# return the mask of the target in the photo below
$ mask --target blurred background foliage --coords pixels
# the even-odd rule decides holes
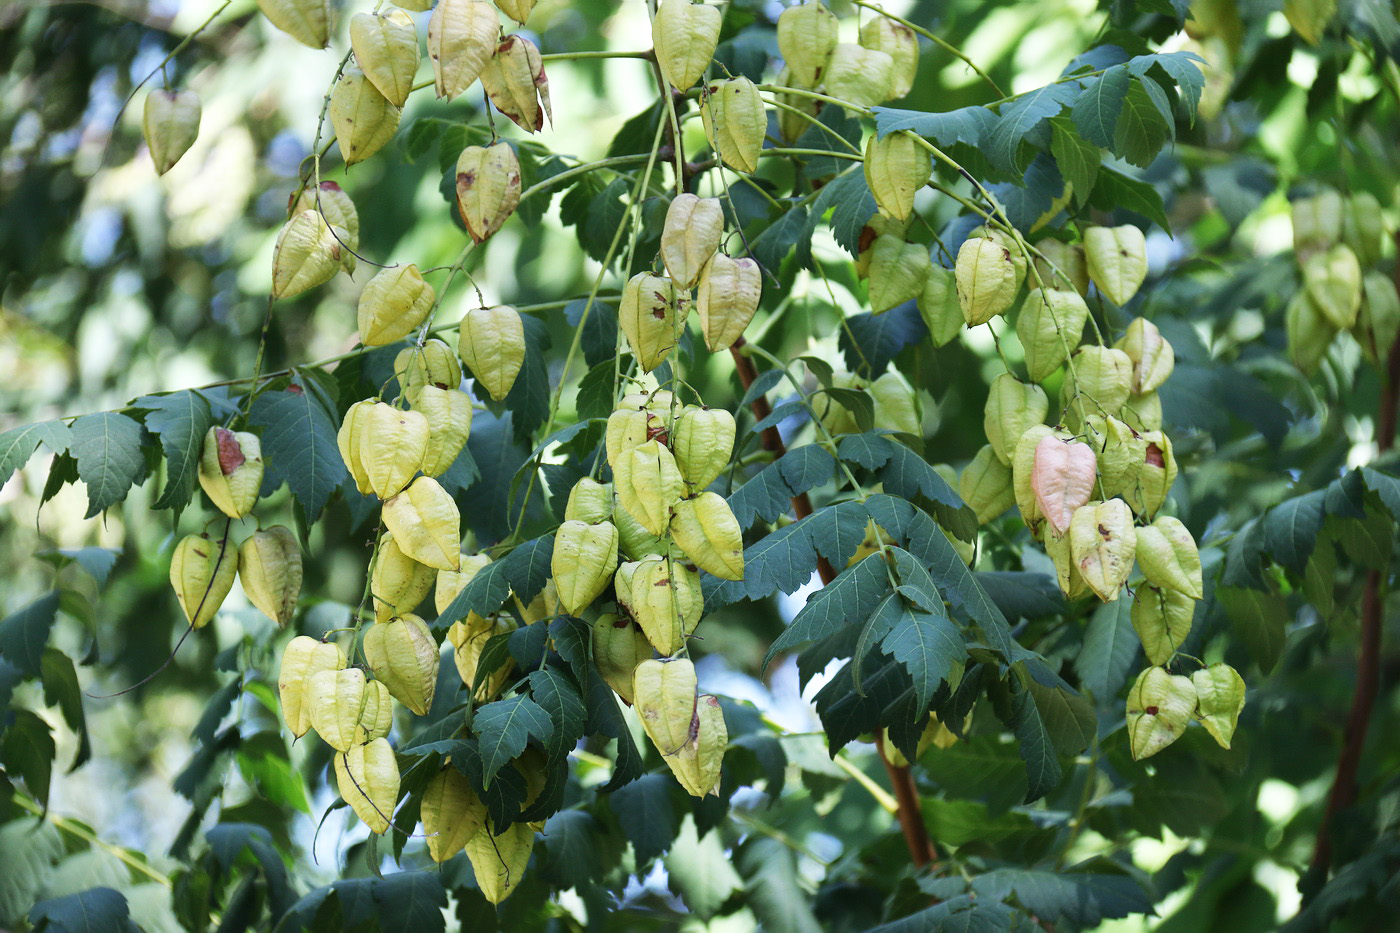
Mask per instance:
[[[0,13],[0,373],[0,428],[117,407],[148,393],[243,378],[252,370],[269,287],[271,248],[313,137],[333,57],[298,45],[236,0],[154,79],[199,90],[205,113],[195,148],[159,180],[140,141],[140,105],[121,109],[137,83],[218,7],[213,0],[105,0],[93,3],[8,3]],[[1277,0],[1197,0],[1180,30],[1181,0],[889,1],[885,7],[933,29],[976,61],[1010,94],[1051,82],[1076,54],[1125,30],[1208,60],[1200,114],[1142,174],[1161,195],[1172,232],[1150,232],[1151,282],[1131,312],[1151,317],[1177,348],[1177,373],[1162,392],[1181,470],[1175,499],[1213,574],[1227,565],[1227,551],[1264,511],[1375,460],[1382,375],[1343,337],[1310,380],[1291,366],[1282,315],[1298,286],[1288,202],[1326,187],[1376,195],[1395,229],[1400,30],[1386,0],[1342,0],[1317,44],[1300,39]],[[1126,858],[1156,895],[1156,917],[1104,922],[1102,929],[1248,930],[1274,927],[1380,929],[1393,922],[1400,851],[1400,750],[1395,619],[1386,611],[1381,693],[1359,777],[1363,792],[1337,829],[1338,878],[1320,894],[1305,878],[1355,679],[1361,588],[1368,555],[1346,548],[1320,605],[1277,563],[1250,619],[1279,643],[1261,655],[1240,638],[1227,655],[1249,682],[1249,699],[1232,752],[1187,742],[1149,767],[1179,777],[1180,793],[1149,800],[1096,799],[1073,858]],[[269,883],[280,867],[299,889],[368,871],[361,827],[347,832],[324,781],[325,748],[304,741],[287,757],[267,683],[237,697],[238,753],[207,775],[190,767],[212,730],[205,703],[242,666],[271,671],[273,626],[234,593],[223,614],[154,681],[118,698],[83,698],[84,738],[33,682],[15,689],[10,710],[36,710],[54,728],[58,749],[46,824],[14,820],[0,830],[0,922],[20,922],[32,902],[102,885],[120,889],[142,930],[188,928],[165,887],[215,820],[190,800],[219,801],[218,821],[261,827],[282,857],[257,862]],[[185,627],[166,582],[170,546],[199,519],[150,509],[158,483],[134,487],[123,507],[88,519],[82,484],[46,491],[51,458],[43,450],[0,489],[5,615],[56,585],[65,593],[53,645],[84,663],[77,678],[90,696],[125,689],[161,665]],[[760,891],[753,905],[708,923],[673,899],[660,868],[621,891],[638,926],[744,929],[791,897],[756,866],[786,859],[804,892],[852,858],[873,875],[903,871],[904,850],[871,796],[800,735],[786,749],[805,777],[768,807],[734,805],[736,882]],[[454,148],[411,130],[423,118],[484,123],[475,95],[449,104],[414,95],[390,151],[351,170],[328,170],[359,206],[363,255],[427,267],[452,262],[464,237],[440,188]],[[508,225],[466,267],[487,301],[530,305],[585,295],[598,268],[555,200],[542,223]],[[796,735],[818,728],[790,665],[758,680],[758,660],[802,596],[771,605],[735,605],[707,622],[702,683],[757,706]],[[539,138],[553,153],[600,159],[652,99],[645,62],[574,60],[548,66],[557,122]],[[1002,367],[990,341],[973,336],[937,351],[922,340],[895,361],[922,393],[930,459],[961,465],[981,447],[985,382]],[[923,779],[933,840],[1033,861],[1045,843],[1033,812],[982,797],[1000,758],[993,739]],[[862,309],[859,287],[834,243],[819,236],[817,254],[833,264],[831,289],[804,273],[786,273],[781,296],[797,306],[757,340],[776,355],[838,358],[834,320]],[[267,354],[269,370],[335,357],[355,346],[354,310],[366,270],[278,305]],[[529,26],[544,52],[647,49],[650,42],[642,0],[540,0]],[[360,597],[368,533],[336,509],[311,531],[305,630],[329,628]],[[926,43],[918,83],[900,108],[940,111],[989,102],[987,88],[961,63]],[[771,26],[781,3],[735,2],[728,54],[776,53]],[[828,887],[823,929],[860,929],[882,909]],[[741,394],[724,357],[694,378],[709,404],[733,407]],[[982,535],[985,566],[1020,566],[1014,525],[990,525]],[[1212,599],[1192,645],[1243,624],[1237,608]],[[502,929],[563,922],[569,905],[515,916],[506,905]],[[717,858],[693,832],[669,867]],[[926,190],[921,207],[937,229],[959,212]],[[253,867],[202,856],[199,872],[247,877]],[[573,336],[567,316],[539,314],[557,349]],[[293,518],[285,489],[265,512]],[[880,774],[867,745],[855,751],[864,772]],[[1387,524],[1370,546],[1387,553],[1395,531]],[[469,306],[463,291],[445,309],[448,323]],[[1119,740],[1107,766],[1133,769]],[[1288,4],[1304,19],[1331,4]],[[1073,666],[1079,643],[1066,640],[1062,661]],[[1143,219],[1100,210],[1097,222]]]

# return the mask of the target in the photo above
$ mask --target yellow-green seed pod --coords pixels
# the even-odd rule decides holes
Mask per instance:
[[[634,516],[617,502],[612,520],[619,532],[619,544],[623,554],[631,560],[636,561],[653,554],[664,553],[667,549],[667,538],[663,535],[656,535],[648,532]]]
[[[1294,249],[1300,264],[1313,254],[1327,250],[1341,240],[1343,231],[1344,205],[1340,195],[1334,190],[1326,189],[1315,195],[1294,201],[1292,205],[1292,218]]]
[[[386,533],[381,539],[371,574],[370,586],[376,622],[382,622],[408,613],[419,606],[433,588],[437,578],[437,571],[404,555],[392,535]]]
[[[1019,283],[1010,250],[991,237],[970,237],[960,246],[955,268],[957,293],[966,323],[970,326],[980,325],[1008,311],[1016,299]]]
[[[311,725],[327,744],[341,752],[386,735],[392,723],[392,701],[385,685],[376,681],[367,681],[364,672],[356,667],[320,671],[309,676],[303,703],[309,707]]]
[[[1046,289],[1072,290],[1083,296],[1087,295],[1090,281],[1084,247],[1079,244],[1071,244],[1053,239],[1045,239],[1035,244],[1042,257],[1034,258],[1035,266],[1040,280]]]
[[[466,852],[482,895],[492,904],[499,904],[511,895],[522,879],[528,865],[535,838],[535,829],[529,824],[516,822],[512,824],[498,835],[494,835],[489,827],[474,835],[466,844]]]
[[[1024,521],[1034,536],[1038,537],[1040,526],[1044,520],[1035,495],[1033,483],[1035,453],[1041,440],[1045,437],[1054,434],[1054,429],[1046,425],[1034,425],[1026,430],[1018,440],[1013,452],[1012,465],[1013,488],[1016,504]]]
[[[657,11],[652,23],[652,37],[657,62],[664,77],[673,86],[682,91],[689,89],[699,80],[712,60],[718,41],[723,17],[718,7],[686,0],[666,0]]]
[[[824,80],[828,92],[833,96],[861,106],[872,106],[891,99],[895,78],[895,66],[893,58],[885,51],[869,49],[855,43],[838,43],[832,50]]]
[[[705,266],[698,283],[696,307],[700,318],[702,334],[708,349],[717,352],[727,349],[740,338],[756,312],[762,291],[762,275],[757,263],[749,258],[734,259],[722,253],[716,253]]]
[[[460,515],[455,501],[432,477],[420,476],[401,492],[385,501],[383,507],[383,521],[405,555],[426,565],[441,570],[458,570],[460,566]]]
[[[1367,272],[1363,279],[1363,297],[1354,334],[1361,346],[1365,357],[1374,363],[1384,360],[1400,333],[1400,298],[1395,285],[1385,274],[1373,270]]]
[[[307,695],[310,677],[322,671],[337,671],[346,668],[347,661],[344,654],[336,644],[324,642],[305,636],[297,636],[291,640],[283,650],[278,676],[279,701],[284,722],[295,737],[300,739],[311,727],[310,706]]]
[[[417,715],[426,715],[432,704],[437,681],[440,652],[439,644],[421,618],[411,613],[389,621],[374,623],[365,634],[363,644],[366,662],[378,681],[383,683],[391,695]]]
[[[672,559],[653,556],[640,561],[624,563],[619,568],[615,581],[615,587],[620,605],[636,620],[651,643],[661,655],[672,656],[683,647],[685,639],[694,629],[703,611],[703,605],[698,572]]]
[[[908,243],[898,236],[884,234],[876,238],[872,250],[868,269],[869,279],[869,299],[872,312],[881,313],[905,302],[917,299],[922,293],[932,265],[927,247],[916,243]]]
[[[508,395],[523,365],[525,350],[524,328],[521,316],[513,307],[502,305],[496,307],[471,309],[463,320],[459,332],[459,351],[462,359],[478,382],[484,387],[493,399],[501,402]]]
[[[289,298],[329,281],[341,267],[343,248],[330,227],[315,210],[304,210],[287,221],[279,232],[273,255],[273,283],[272,294],[274,299]]]
[[[343,461],[355,482],[358,490],[362,495],[369,495],[372,490],[364,467],[360,459],[360,442],[364,433],[370,411],[379,403],[370,399],[352,404],[345,415],[337,435],[338,448]]]
[[[390,499],[404,489],[421,468],[429,438],[428,421],[421,413],[400,409],[381,402],[356,413],[351,435],[358,443],[357,460],[359,468],[364,472],[368,488],[382,499]]]
[[[609,520],[592,525],[576,520],[562,522],[556,533],[551,562],[551,572],[557,588],[559,602],[567,613],[576,617],[608,587],[618,565],[618,530]]]
[[[870,556],[880,552],[882,543],[889,544],[894,540],[885,529],[870,519],[866,525],[863,538],[845,566],[851,567]],[[954,476],[952,485],[956,485],[958,477]]]
[[[1031,290],[1021,309],[1016,327],[1018,336],[1022,344],[1029,377],[1034,382],[1044,381],[1060,367],[1079,344],[1089,311],[1081,295],[1070,290],[1036,288]]]
[[[942,347],[957,337],[965,323],[957,295],[956,280],[953,270],[931,263],[923,290],[918,298],[918,308],[935,347]]]
[[[555,582],[551,579],[546,581],[544,588],[526,605],[517,594],[512,593],[512,600],[520,616],[522,624],[526,625],[545,620],[551,620],[560,614],[561,607]]]
[[[1196,603],[1194,598],[1176,590],[1160,588],[1145,582],[1136,588],[1131,613],[1131,622],[1143,645],[1146,656],[1150,663],[1160,665],[1167,664],[1186,640],[1191,630]]]
[[[869,392],[874,401],[874,427],[892,430],[922,438],[922,423],[914,390],[899,372],[892,370],[879,376],[869,387]]]
[[[1381,205],[1373,194],[1362,191],[1349,196],[1343,213],[1342,240],[1354,253],[1363,267],[1371,267],[1380,262],[1383,254],[1383,244],[1389,230]]]
[[[1029,267],[1026,258],[1016,238],[1000,228],[983,225],[975,228],[968,233],[969,238],[977,237],[990,239],[1003,248],[1009,258],[1014,270],[1015,284],[1018,291],[1025,281]]]
[[[850,433],[859,433],[860,426],[855,413],[826,393],[821,391],[812,398],[813,408],[825,430],[833,436]],[[860,377],[844,371],[835,371],[832,377],[832,387],[867,392],[870,386]]]
[[[813,98],[786,92],[776,92],[774,96],[775,102],[786,106],[778,107],[776,115],[778,127],[781,137],[788,142],[794,142],[804,134],[813,124],[821,106],[821,102]],[[790,69],[784,68],[778,77],[777,85],[792,88],[797,86],[796,78],[792,76]]]
[[[767,118],[763,102],[755,85],[746,77],[736,77],[725,81],[713,83],[708,86],[702,99],[701,112],[704,130],[711,147],[725,164],[737,171],[751,173],[757,170],[759,155],[767,132]]]
[[[516,627],[514,621],[508,618],[483,619],[472,612],[466,619],[453,623],[448,632],[448,640],[454,649],[454,662],[463,683],[470,690],[476,682],[481,653],[493,637],[514,631]],[[513,661],[508,659],[477,688],[474,699],[483,702],[498,694],[502,689],[514,666]]]
[[[1222,748],[1229,749],[1238,719],[1246,700],[1246,688],[1243,678],[1230,665],[1218,663],[1193,672],[1191,680],[1197,695],[1196,717]]]
[[[588,477],[583,477],[574,485],[569,494],[564,515],[566,521],[580,521],[589,524],[595,524],[611,520],[613,516],[613,492],[611,484],[600,483]]]
[[[230,518],[241,518],[249,514],[256,503],[263,478],[264,468],[258,435],[247,432],[234,432],[219,426],[212,426],[205,435],[197,474],[201,486],[217,508]]]
[[[478,78],[496,48],[500,22],[495,7],[483,0],[439,0],[429,21],[427,32],[427,50],[434,72],[436,97],[452,99],[466,91]]]
[[[673,200],[668,209],[660,240],[660,251],[668,273],[677,286],[683,289],[695,287],[706,264],[718,249],[723,232],[724,216],[721,202],[715,198],[701,198],[689,193],[682,193]]]
[[[912,29],[882,15],[876,14],[862,25],[860,32],[860,44],[866,48],[886,52],[892,60],[891,84],[887,99],[899,99],[905,97],[912,89],[918,71],[919,57],[918,39]]]
[[[1343,243],[1310,256],[1303,267],[1303,278],[1306,291],[1316,309],[1335,330],[1348,330],[1355,324],[1362,297],[1362,270],[1355,254]]]
[[[1070,368],[1061,390],[1062,408],[1078,412],[1076,397],[1083,402],[1085,413],[1116,414],[1126,402],[1132,391],[1133,375],[1133,360],[1122,350],[1089,344],[1076,350],[1070,360]]]
[[[1174,457],[1172,444],[1169,437],[1159,430],[1143,433],[1143,439],[1146,443],[1144,464],[1139,468],[1137,489],[1125,498],[1139,516],[1152,517],[1164,503],[1177,474],[1178,468]]]
[[[673,540],[700,569],[725,580],[743,580],[744,564],[742,532],[730,507],[724,498],[715,493],[706,491],[693,498],[681,500],[675,504],[670,529]]]
[[[1154,391],[1138,395],[1131,395],[1120,411],[1120,417],[1128,426],[1139,433],[1160,430],[1163,424],[1162,407],[1158,393]]]
[[[664,445],[668,440],[666,423],[662,416],[649,410],[627,406],[624,399],[624,405],[610,414],[605,433],[605,448],[609,463],[616,466],[624,453],[651,440],[660,440]]]
[[[496,4],[505,14],[518,23],[524,25],[538,0],[496,0]],[[424,0],[424,2],[431,2],[431,0]]]
[[[425,385],[415,389],[410,396],[411,408],[425,417],[428,425],[429,437],[420,469],[425,475],[436,478],[445,473],[457,459],[470,436],[473,408],[470,396],[456,388],[440,388],[434,385]]]
[[[997,458],[1007,466],[1011,465],[1016,445],[1027,429],[1044,421],[1049,409],[1049,402],[1043,390],[1037,385],[1022,383],[1009,373],[1002,373],[993,380],[984,410],[984,432]]]
[[[171,91],[157,89],[151,91],[146,98],[143,115],[143,134],[158,174],[163,175],[187,152],[197,138],[201,115],[201,104],[198,94],[191,90]]]
[[[697,695],[694,667],[688,659],[667,662],[650,660],[639,665],[634,675],[634,701],[645,731],[678,780],[689,793],[698,797],[716,793],[727,735],[721,711],[714,697]]]
[[[672,280],[668,277],[639,273],[630,278],[622,290],[618,313],[620,326],[644,373],[652,371],[669,356],[675,345],[689,311],[689,295],[683,292],[678,293]]]
[[[484,554],[469,555],[465,554],[460,557],[460,570],[456,571],[441,570],[437,571],[434,598],[435,609],[439,614],[443,613],[466,585],[483,569],[490,563],[490,557]],[[467,619],[477,621],[483,621],[480,616],[473,612],[468,614]]]
[[[1082,428],[1085,440],[1094,450],[1099,472],[1099,479],[1105,498],[1117,496],[1130,498],[1137,487],[1142,466],[1146,459],[1146,440],[1125,422],[1111,416],[1090,414]]]
[[[1338,331],[1321,312],[1306,290],[1299,290],[1291,299],[1286,309],[1285,318],[1288,352],[1296,367],[1305,374],[1312,375],[1325,357]]]
[[[669,524],[672,505],[684,494],[684,483],[671,450],[652,440],[624,452],[612,465],[614,473],[614,490],[622,507],[633,515],[648,532],[657,535],[663,534]]]
[[[395,135],[401,116],[401,109],[388,100],[360,69],[352,64],[347,64],[331,95],[329,114],[343,158],[347,166],[367,159],[386,145]]]
[[[1116,600],[1131,573],[1136,549],[1137,534],[1133,524],[1133,514],[1125,501],[1116,498],[1103,502],[1086,504],[1075,511],[1069,530],[1071,554],[1082,577],[1091,590],[1105,602]]]
[[[1190,532],[1180,520],[1171,516],[1159,516],[1151,525],[1137,529],[1136,555],[1138,565],[1149,583],[1162,588],[1174,590],[1196,599],[1204,598],[1201,563],[1196,542]]]
[[[169,577],[179,603],[192,628],[200,629],[213,619],[234,584],[238,559],[230,546],[202,535],[189,535],[181,540],[172,553]]]
[[[396,9],[384,14],[358,13],[351,17],[349,34],[356,61],[368,79],[393,106],[402,108],[414,84],[420,60],[419,41],[415,23],[405,12]]]
[[[395,359],[395,372],[405,399],[411,399],[420,387],[431,385],[443,389],[454,389],[460,386],[462,375],[461,367],[457,357],[445,342],[435,337],[425,341],[422,346],[411,346],[399,352]]]
[[[1072,555],[1071,543],[1068,532],[1061,534],[1047,526],[1044,532],[1044,545],[1047,556],[1049,556],[1056,571],[1057,584],[1065,596],[1070,599],[1076,599],[1087,593],[1089,589]]]
[[[329,41],[329,13],[327,0],[258,0],[258,6],[271,23],[277,28],[308,47],[319,49],[325,48]]]
[[[532,42],[522,36],[513,34],[504,38],[481,73],[481,81],[489,97],[498,110],[527,132],[537,132],[542,130],[546,116],[553,122],[548,82],[539,50]]]
[[[1055,535],[1065,535],[1070,529],[1073,517],[1091,498],[1097,476],[1095,454],[1089,445],[1075,441],[1067,441],[1053,434],[1046,434],[1036,444],[1030,483],[1035,495],[1037,508]]]
[[[503,141],[489,147],[469,146],[460,154],[456,167],[456,190],[459,213],[474,242],[481,243],[495,233],[515,211],[521,197],[521,173],[518,158],[510,145]]]
[[[593,662],[606,683],[627,703],[633,703],[633,674],[638,665],[653,657],[653,649],[645,634],[636,623],[612,613],[604,613],[592,625]]]
[[[420,806],[420,813],[430,857],[440,865],[462,851],[466,844],[485,828],[487,814],[486,807],[476,795],[467,779],[453,766],[444,766],[428,783],[423,791]]]
[[[960,497],[975,513],[979,524],[986,524],[1000,516],[1017,503],[1011,469],[999,459],[991,445],[984,445],[963,471],[958,484]]]
[[[348,274],[353,274],[356,267],[356,258],[353,251],[358,249],[360,226],[357,209],[348,195],[334,181],[322,181],[317,188],[305,187],[289,199],[288,217],[293,217],[306,210],[319,210],[331,227],[340,246],[341,266]]]
[[[794,80],[804,87],[815,87],[820,83],[833,50],[838,42],[838,19],[820,0],[807,0],[783,10],[777,21],[777,41],[779,52]]]
[[[275,525],[250,535],[239,548],[238,577],[245,593],[252,604],[280,626],[285,626],[295,614],[303,576],[302,560],[299,546],[294,534],[283,525]]]
[[[1154,391],[1164,383],[1173,371],[1175,361],[1174,350],[1155,325],[1143,318],[1138,318],[1129,324],[1124,336],[1115,343],[1115,347],[1126,352],[1133,364],[1132,383],[1132,394],[1138,394]]]
[[[1115,227],[1090,227],[1084,233],[1084,246],[1087,270],[1092,280],[1102,294],[1115,304],[1121,306],[1127,303],[1137,292],[1146,277],[1147,266],[1145,238],[1141,230],[1131,224]]]
[[[901,221],[907,220],[913,212],[915,196],[930,180],[932,169],[930,153],[916,142],[910,134],[899,132],[880,137],[872,136],[866,146],[864,168],[866,180],[880,210],[885,215]]]
[[[364,346],[385,346],[396,342],[420,327],[431,311],[435,301],[435,291],[423,278],[415,264],[386,268],[373,276],[362,291],[358,305],[358,329]]]
[[[1143,760],[1159,752],[1179,739],[1194,715],[1197,707],[1197,691],[1190,678],[1171,674],[1162,667],[1150,667],[1141,673],[1130,690],[1126,703],[1126,718],[1131,754],[1135,760]]]
[[[379,738],[365,745],[358,745],[334,757],[337,786],[341,796],[366,826],[376,834],[384,834],[390,826],[400,786],[400,777],[394,752],[386,739]]]

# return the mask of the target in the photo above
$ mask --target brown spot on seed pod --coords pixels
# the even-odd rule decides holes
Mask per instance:
[[[1144,709],[1144,713],[1151,715],[1157,715],[1159,710],[1158,706],[1149,706]]]
[[[470,189],[474,186],[475,180],[475,172],[462,172],[457,175],[456,183],[459,191]]]
[[[217,428],[216,433],[216,438],[220,468],[223,475],[229,475],[245,463],[246,458],[234,433],[224,428]]]
[[[1098,524],[1098,530],[1099,534],[1106,540],[1112,537],[1112,533],[1101,524]]]
[[[1147,464],[1158,468],[1163,468],[1165,463],[1162,451],[1155,443],[1149,443],[1147,447],[1145,461]]]

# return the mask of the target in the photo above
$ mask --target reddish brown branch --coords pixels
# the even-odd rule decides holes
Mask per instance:
[[[936,852],[922,818],[921,806],[910,767],[893,765],[886,753],[883,729],[876,732],[876,747],[890,779],[898,805],[897,816],[912,862],[916,869],[922,869],[937,860]]]

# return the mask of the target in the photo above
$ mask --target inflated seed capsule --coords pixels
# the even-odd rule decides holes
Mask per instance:
[[[683,291],[678,292],[673,281],[669,277],[638,273],[630,278],[623,288],[618,311],[619,324],[643,372],[650,372],[669,356],[675,345],[689,311],[689,295]]]
[[[755,261],[748,258],[734,259],[722,253],[717,253],[707,263],[699,278],[696,306],[706,347],[715,353],[728,348],[740,338],[756,312],[761,295],[762,285],[761,271]]]
[[[968,327],[980,325],[1009,310],[1015,300],[1019,284],[1011,252],[998,241],[989,237],[973,237],[965,240],[959,250],[954,271],[958,298]]]
[[[896,131],[882,137],[872,136],[866,146],[864,168],[867,183],[881,212],[900,221],[908,220],[913,211],[915,195],[930,181],[932,169],[930,153],[909,134]]]
[[[610,521],[604,521],[594,524],[571,520],[562,523],[557,530],[551,561],[551,574],[556,586],[560,604],[569,615],[577,616],[607,588],[618,566],[618,530]]]
[[[438,0],[427,28],[427,49],[434,73],[436,97],[452,99],[466,91],[476,80],[485,67],[496,47],[500,24],[494,5],[484,0]]]
[[[479,243],[491,237],[514,212],[519,203],[522,190],[520,165],[514,149],[503,140],[489,147],[469,146],[460,154],[456,167],[456,191],[459,213],[473,241]]]
[[[336,132],[336,138],[346,165],[351,165],[369,158],[391,141],[397,130],[401,115],[401,108],[389,101],[374,83],[355,65],[347,64],[332,92],[328,113]]]
[[[916,243],[908,243],[898,236],[884,234],[876,238],[872,247],[868,269],[869,281],[869,299],[872,312],[877,314],[919,297],[922,293],[932,265],[927,247]]]
[[[263,479],[264,469],[259,438],[250,432],[234,432],[220,426],[209,427],[204,439],[197,474],[201,486],[218,509],[230,518],[241,518],[249,514],[256,503]]]
[[[1131,224],[1115,227],[1091,227],[1084,232],[1084,246],[1087,270],[1094,283],[1105,296],[1116,305],[1123,306],[1135,295],[1146,277],[1147,265],[1145,238],[1141,230]]]
[[[322,671],[335,671],[344,669],[348,663],[344,654],[336,644],[325,642],[306,636],[295,636],[284,648],[279,668],[278,679],[279,700],[284,722],[295,737],[300,738],[311,728],[310,706],[307,695],[310,677]]]
[[[546,116],[553,122],[548,82],[539,49],[522,35],[510,35],[500,42],[481,74],[481,81],[493,104],[506,116],[527,132],[537,132],[542,129]]]
[[[688,0],[667,0],[660,5],[652,22],[652,37],[657,62],[662,74],[671,85],[682,91],[687,90],[702,76],[712,60],[720,35],[722,16],[718,7],[702,3],[692,3]]]
[[[910,28],[883,15],[874,15],[862,25],[859,35],[861,46],[887,53],[892,59],[891,82],[887,99],[899,99],[905,97],[912,89],[917,74],[919,61],[919,49],[918,38]]]
[[[687,289],[695,287],[706,264],[718,249],[723,232],[724,218],[721,202],[715,198],[701,198],[689,193],[682,193],[673,200],[668,209],[660,240],[661,254],[669,275],[680,288]]]
[[[197,138],[201,115],[201,106],[199,96],[193,90],[171,91],[157,89],[150,92],[145,101],[143,117],[143,134],[158,174],[163,175],[188,151]]]
[[[344,250],[336,234],[316,210],[308,209],[296,214],[286,222],[279,232],[273,255],[273,281],[272,294],[274,299],[289,298],[329,281],[342,266]]]
[[[779,51],[794,80],[804,87],[815,87],[820,83],[832,52],[838,41],[838,19],[820,0],[808,0],[784,9],[777,22],[777,42]]]
[[[363,645],[366,662],[378,681],[383,683],[391,695],[417,715],[426,715],[432,704],[437,681],[440,647],[421,617],[408,613],[392,620],[374,623],[364,635]]]
[[[334,757],[337,786],[341,796],[372,832],[382,834],[388,830],[399,793],[400,777],[395,754],[385,738],[378,738],[364,745],[357,745]]]
[[[502,305],[489,308],[479,308],[469,311],[463,320],[459,332],[459,351],[463,361],[471,371],[477,382],[485,388],[492,399],[503,401],[509,393],[523,365],[525,353],[524,325],[520,315],[513,307]]]
[[[1132,512],[1123,500],[1115,498],[1105,502],[1089,503],[1076,510],[1070,524],[1069,534],[1071,555],[1080,574],[1089,588],[1105,602],[1117,599],[1132,570],[1135,555],[1137,538]]]
[[[300,592],[303,575],[301,552],[295,535],[283,525],[276,525],[256,532],[247,538],[239,548],[238,577],[244,591],[252,604],[280,626],[285,626],[294,616]]]
[[[202,535],[189,535],[181,540],[172,554],[169,577],[179,603],[192,628],[200,629],[213,619],[234,583],[238,561],[232,547],[220,540],[214,540]]]
[[[710,84],[706,89],[701,106],[702,123],[711,147],[725,164],[737,171],[748,173],[756,171],[767,128],[767,118],[763,102],[755,85],[747,78],[741,76]]]
[[[329,40],[329,13],[327,0],[258,0],[258,6],[272,24],[301,43],[315,49],[325,48]]]
[[[358,304],[358,328],[362,343],[367,346],[384,346],[394,343],[408,335],[422,325],[434,305],[435,291],[423,278],[415,264],[382,269],[366,283]]]
[[[852,43],[838,43],[832,51],[824,80],[828,92],[833,96],[861,106],[873,106],[892,98],[895,79],[895,65],[893,57],[884,51]]]

